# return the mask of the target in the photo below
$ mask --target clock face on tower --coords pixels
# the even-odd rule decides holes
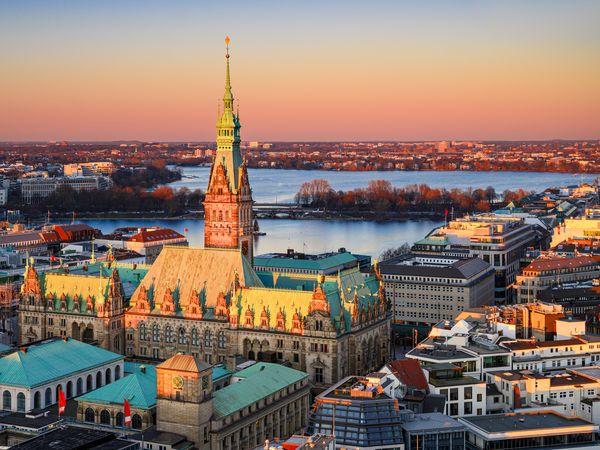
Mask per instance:
[[[183,378],[180,376],[177,375],[172,378],[172,386],[174,389],[181,390],[183,387]]]

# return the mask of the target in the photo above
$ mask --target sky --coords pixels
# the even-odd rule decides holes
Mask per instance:
[[[600,0],[547,0],[311,1],[239,1],[21,0],[0,2],[0,140],[121,140],[214,141],[218,99],[222,98],[224,82],[224,37],[230,35],[232,84],[235,98],[239,100],[243,139],[264,141],[413,140],[482,139],[494,140],[547,139],[600,139]]]

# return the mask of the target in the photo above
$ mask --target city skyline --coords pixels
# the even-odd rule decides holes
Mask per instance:
[[[231,35],[231,65],[234,96],[239,99],[244,140],[295,141],[375,141],[599,139],[600,101],[600,64],[595,56],[600,48],[600,32],[594,27],[600,8],[596,2],[505,2],[498,4],[464,1],[432,6],[385,2],[367,5],[356,2],[297,5],[261,2],[251,7],[235,2],[226,6],[200,5],[181,0],[166,7],[157,2],[107,2],[81,5],[68,0],[54,3],[3,4],[0,8],[0,47],[7,63],[0,77],[4,107],[0,113],[0,141],[74,140],[79,141],[139,140],[162,141],[213,141],[218,103],[223,87],[224,36]]]

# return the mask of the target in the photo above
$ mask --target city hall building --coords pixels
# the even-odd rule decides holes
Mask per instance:
[[[240,152],[240,117],[234,112],[227,53],[225,93],[223,100],[223,109],[217,121],[217,150],[211,169],[205,203],[205,249],[165,246],[132,296],[129,309],[125,313],[125,355],[132,358],[164,360],[180,352],[200,357],[209,364],[223,362],[228,355],[240,354],[251,360],[288,363],[294,368],[308,373],[313,385],[329,385],[350,374],[363,374],[382,366],[389,356],[390,319],[378,268],[365,276],[357,264],[329,275],[304,273],[287,266],[286,271],[256,270],[253,266],[253,235],[252,196],[246,164]]]

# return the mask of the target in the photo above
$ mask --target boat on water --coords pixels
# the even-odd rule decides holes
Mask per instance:
[[[265,236],[266,234],[265,232],[261,232],[259,226],[257,219],[256,220],[255,218],[253,228],[254,226],[254,235],[257,236]]]

